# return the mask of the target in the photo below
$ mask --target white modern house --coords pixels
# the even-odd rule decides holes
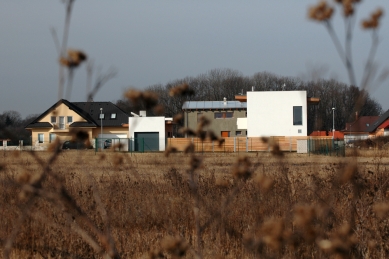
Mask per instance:
[[[236,96],[236,99],[243,101],[247,101],[247,118],[238,119],[237,123],[238,129],[247,129],[247,137],[290,136],[307,136],[307,108],[308,102],[318,102],[318,100],[310,100],[313,98],[307,98],[306,91],[253,91],[247,92],[247,96]]]
[[[129,117],[129,135],[131,144],[130,145],[130,151],[165,151],[165,117],[161,116],[155,117],[147,117],[145,112],[141,111],[140,115],[134,114],[133,113],[134,117]]]

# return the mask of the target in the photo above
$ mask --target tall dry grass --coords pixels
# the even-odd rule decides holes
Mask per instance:
[[[207,154],[195,157],[202,162],[192,175],[193,183],[189,179],[192,155],[176,154],[166,157],[162,154],[130,154],[106,153],[102,156],[89,151],[61,152],[49,168],[51,172],[37,189],[41,190],[19,228],[10,258],[32,257],[41,258],[95,258],[104,257],[104,238],[98,238],[98,233],[111,238],[117,250],[117,257],[128,258],[330,258],[387,258],[389,253],[387,242],[389,236],[387,214],[389,210],[387,165],[389,161],[386,151],[382,151],[371,157],[353,157],[349,160],[333,157],[308,156],[292,153],[280,158],[267,153],[251,154],[244,160],[235,154]],[[0,235],[4,241],[10,236],[25,208],[31,190],[24,186],[40,175],[41,167],[29,153],[22,152],[17,155],[9,153],[2,157],[0,213]],[[66,204],[63,198],[62,187],[74,200],[74,204]],[[37,153],[38,159],[45,161],[51,158],[51,153]],[[83,211],[85,219],[79,220],[81,214],[76,207]],[[196,190],[190,185],[196,183]],[[98,231],[93,230],[94,225]]]

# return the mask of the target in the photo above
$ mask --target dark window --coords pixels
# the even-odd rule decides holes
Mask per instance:
[[[214,118],[217,119],[222,119],[223,117],[223,113],[221,112],[215,112],[214,114]]]
[[[236,131],[236,134],[234,135],[238,136],[242,136],[242,131]]]
[[[215,112],[214,114],[214,118],[217,119],[233,118],[233,112]]]
[[[302,125],[302,106],[293,106],[293,125]]]

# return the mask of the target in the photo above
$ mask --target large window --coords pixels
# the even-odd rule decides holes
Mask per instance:
[[[44,143],[44,134],[42,133],[38,133],[38,142],[40,143]]]
[[[215,112],[214,114],[214,118],[217,119],[233,118],[233,112]]]
[[[303,125],[302,120],[302,106],[293,106],[293,125]]]
[[[64,116],[60,116],[59,119],[59,129],[65,129],[65,117]]]

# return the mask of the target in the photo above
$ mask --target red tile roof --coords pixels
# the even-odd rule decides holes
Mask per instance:
[[[308,136],[328,136],[332,137],[332,131],[314,131]],[[344,138],[344,134],[343,133],[339,131],[335,131],[334,138],[338,139],[342,139]]]

